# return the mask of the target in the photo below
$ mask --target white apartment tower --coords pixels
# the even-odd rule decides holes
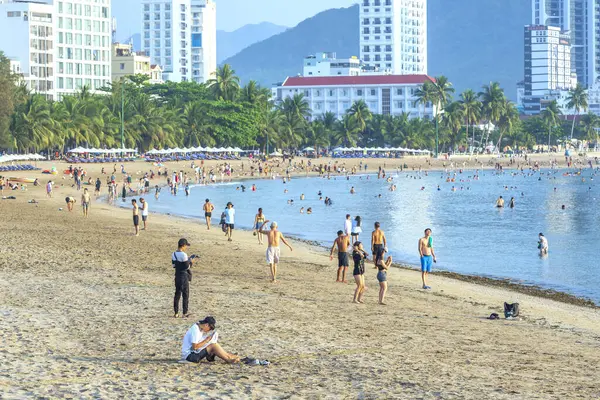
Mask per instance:
[[[151,63],[160,65],[163,69],[164,79],[177,82],[188,81],[204,82],[216,68],[216,6],[213,0],[142,0],[142,48],[151,59]]]
[[[360,27],[360,58],[367,64],[389,73],[405,75],[416,74],[427,74],[427,0],[361,0],[359,9]]]
[[[53,9],[52,5],[35,2],[0,0],[0,48],[8,58],[12,59],[11,65],[20,64],[20,72],[29,89],[34,92],[44,95],[49,99],[54,99],[54,76],[55,70],[54,66]]]
[[[571,60],[572,69],[576,71],[578,79],[584,86],[590,87],[597,83],[600,76],[600,0],[532,0],[532,25],[557,26],[570,34],[572,55]]]
[[[56,69],[55,89],[59,100],[66,94],[74,94],[85,86],[94,92],[108,85],[111,81],[111,34],[112,30],[111,5],[111,0],[54,0],[54,30]]]

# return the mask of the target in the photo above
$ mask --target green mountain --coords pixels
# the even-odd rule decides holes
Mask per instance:
[[[231,32],[220,30],[217,31],[217,59],[218,63],[236,54],[245,48],[253,44],[264,40],[272,36],[282,32],[288,29],[288,27],[278,25],[267,22],[263,22],[258,24],[249,24]]]
[[[428,0],[429,76],[446,75],[453,82],[458,94],[469,87],[478,92],[482,85],[498,80],[509,98],[516,99],[516,83],[523,79],[523,26],[531,22],[531,9],[529,0],[463,0],[452,2],[445,0]],[[295,27],[250,46],[222,62],[231,64],[244,83],[253,79],[266,86],[283,81],[286,76],[294,76],[302,72],[303,57],[322,51],[336,51],[339,58],[359,55],[359,28],[358,5],[347,8],[326,10],[302,22]]]

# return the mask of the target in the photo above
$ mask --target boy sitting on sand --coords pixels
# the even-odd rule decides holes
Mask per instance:
[[[229,363],[236,363],[240,362],[240,357],[236,355],[228,353],[217,343],[218,339],[218,333],[216,330],[216,319],[210,316],[207,316],[190,327],[183,338],[182,349],[182,362],[189,362],[198,363],[205,358],[210,362],[214,361],[216,356]]]

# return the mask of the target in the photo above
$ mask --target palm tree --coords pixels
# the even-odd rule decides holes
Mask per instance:
[[[459,101],[462,107],[464,113],[466,126],[466,135],[468,139],[468,130],[470,125],[476,123],[480,120],[481,116],[481,111],[482,105],[478,98],[477,94],[473,90],[469,89],[461,93]],[[475,147],[475,131],[473,128],[472,143],[472,149],[476,148]]]
[[[595,148],[597,147],[598,139],[598,130],[600,127],[600,118],[595,113],[589,112],[582,117],[581,121],[586,140],[595,142]]]
[[[207,86],[211,91],[216,100],[224,100],[231,101],[235,100],[238,91],[240,86],[239,83],[239,77],[235,75],[235,71],[227,64],[219,67],[213,74],[215,77],[207,81]]]
[[[278,110],[266,110],[261,117],[259,125],[259,128],[257,140],[264,153],[268,153],[268,144],[274,144],[278,141],[278,136],[284,120],[283,114]]]
[[[492,82],[488,85],[483,85],[483,91],[479,93],[482,103],[482,114],[486,120],[496,126],[501,116],[503,108],[505,104],[505,95],[498,82]],[[489,137],[490,132],[488,128],[485,141],[482,145],[486,147]]]
[[[436,96],[436,92],[437,90],[433,82],[428,80],[423,83],[415,92],[414,95],[417,99],[417,102],[423,105],[423,113],[422,118],[425,118],[425,113],[427,104],[435,102]]]
[[[401,145],[404,139],[404,135],[405,131],[410,119],[410,115],[406,112],[402,112],[401,114],[396,116],[392,116],[388,123],[385,140],[392,146],[396,147]]]
[[[54,122],[51,118],[51,113],[49,104],[43,96],[38,94],[34,94],[14,113],[11,125],[11,131],[14,132],[13,147],[21,151],[32,149],[36,151],[53,147],[54,143]]]
[[[296,118],[305,121],[310,117],[311,113],[310,106],[303,93],[294,94],[294,96],[285,98],[279,108],[288,119]]]
[[[342,119],[339,123],[338,128],[334,136],[337,144],[348,146],[352,147],[356,145],[357,137],[360,128],[358,126],[355,118],[354,118],[349,114],[345,114]]]
[[[497,147],[501,152],[501,146],[502,138],[505,133],[511,135],[514,127],[518,124],[519,120],[519,115],[518,111],[516,107],[512,102],[505,98],[505,102],[502,108],[501,116],[498,122],[498,126],[500,130],[500,136],[497,143]]]
[[[241,89],[240,96],[240,100],[253,104],[265,104],[269,99],[271,94],[268,88],[261,88],[256,81],[252,80]]]
[[[559,123],[559,117],[562,113],[558,104],[556,100],[554,100],[547,106],[545,110],[541,112],[542,119],[548,127],[548,152],[550,152],[550,147],[552,127]]]
[[[364,133],[366,126],[367,122],[372,118],[372,114],[364,100],[361,99],[353,103],[351,107],[347,110],[347,114],[351,116],[355,121],[359,130],[359,132]]]
[[[456,91],[452,86],[452,82],[449,82],[448,78],[443,75],[435,78],[435,82],[433,84],[434,91],[433,100],[437,110],[436,115],[438,114],[439,110],[443,109],[447,103],[451,102],[452,94]]]
[[[445,128],[449,130],[451,134],[449,138],[450,140],[450,150],[455,150],[455,147],[458,143],[461,137],[462,125],[464,114],[464,110],[459,102],[452,102],[447,104],[444,110],[442,117],[442,124]]]
[[[588,95],[587,91],[583,85],[578,82],[575,88],[571,89],[567,98],[567,107],[570,109],[575,109],[576,113],[575,117],[573,119],[571,132],[570,139],[573,140],[573,135],[576,119],[579,114],[581,110],[587,110],[588,106]]]

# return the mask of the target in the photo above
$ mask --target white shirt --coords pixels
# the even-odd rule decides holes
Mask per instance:
[[[228,224],[234,224],[235,216],[235,210],[232,206],[232,208],[229,208],[225,209],[225,217],[226,215],[225,222]]]
[[[346,218],[344,225],[344,231],[345,235],[351,236],[352,226],[352,221],[347,219]]]
[[[548,249],[548,242],[546,238],[542,236],[540,239],[541,250],[542,249]]]
[[[148,216],[148,203],[145,201],[143,205],[142,212],[142,216]]]
[[[186,359],[192,352],[198,352],[206,348],[210,344],[217,343],[218,339],[218,331],[213,331],[205,332],[201,331],[197,323],[196,323],[190,327],[186,333],[183,339],[182,348],[182,359]],[[202,347],[195,350],[193,350],[192,345],[196,344],[201,342],[210,336],[214,332],[211,340],[203,345]]]

